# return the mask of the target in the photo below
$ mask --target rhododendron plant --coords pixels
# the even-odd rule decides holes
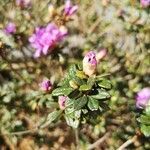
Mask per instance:
[[[60,111],[61,110],[65,110],[61,112],[64,113],[64,116],[68,125],[73,127],[74,128],[78,128],[81,123],[85,120],[84,122],[92,119],[88,116],[95,112],[95,117],[94,115],[93,119],[98,120],[97,115],[98,115],[103,111],[105,111],[105,108],[107,104],[107,100],[110,98],[110,94],[107,91],[111,89],[111,85],[110,81],[103,76],[97,76],[95,71],[96,69],[97,63],[96,59],[95,52],[91,51],[86,54],[86,55],[83,60],[83,64],[81,65],[72,65],[69,70],[65,77],[52,92],[52,96],[54,100],[58,101],[59,106],[60,110],[54,110],[52,113],[61,114]],[[45,124],[50,121],[48,119],[45,123]],[[84,71],[86,66],[88,70]],[[58,119],[58,115],[55,115],[57,116],[57,117],[53,119]],[[95,76],[91,76],[94,72]],[[93,68],[90,68],[94,66],[94,71]]]

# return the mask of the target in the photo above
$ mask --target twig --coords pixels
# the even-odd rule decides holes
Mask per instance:
[[[98,146],[107,139],[110,135],[110,133],[108,131],[105,135],[92,144],[89,145],[87,149],[87,150],[91,150]]]
[[[75,134],[76,146],[76,150],[80,149],[79,148],[79,135],[78,128],[75,128],[74,130]]]
[[[126,147],[133,143],[134,143],[137,138],[137,136],[136,134],[133,138],[128,140],[117,149],[118,150],[125,150]]]

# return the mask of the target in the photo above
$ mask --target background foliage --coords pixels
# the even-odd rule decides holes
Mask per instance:
[[[32,130],[37,127],[40,123],[44,121],[45,117],[57,103],[52,103],[50,97],[46,94],[41,93],[38,85],[44,77],[48,77],[53,82],[55,86],[62,78],[71,64],[82,61],[85,51],[92,49],[98,50],[102,48],[106,48],[108,53],[104,60],[99,63],[98,70],[98,74],[109,73],[113,88],[110,92],[112,96],[109,102],[110,110],[106,111],[102,116],[99,116],[100,122],[93,125],[82,125],[80,133],[80,143],[81,147],[85,147],[90,143],[92,143],[102,136],[107,132],[111,134],[101,146],[102,149],[116,149],[126,141],[135,136],[139,137],[127,148],[132,149],[150,149],[150,139],[145,137],[139,130],[139,123],[137,120],[139,111],[135,107],[135,94],[142,88],[150,85],[150,51],[149,47],[150,39],[150,28],[149,9],[141,6],[139,1],[135,0],[126,0],[122,1],[110,0],[88,0],[74,1],[79,7],[77,15],[74,16],[73,20],[67,23],[69,30],[68,38],[55,49],[51,55],[45,56],[34,60],[32,56],[34,51],[29,44],[28,38],[33,32],[36,26],[44,25],[52,20],[48,8],[50,2],[56,7],[61,7],[65,1],[49,0],[33,0],[31,7],[24,9],[19,8],[15,5],[15,1],[5,0],[1,0],[0,3],[0,46],[0,56],[1,54],[0,64],[0,147],[14,149],[18,147],[23,150],[27,142],[29,147],[34,147],[34,149],[59,149],[75,149],[73,132],[71,128],[67,126],[64,120],[59,120],[56,125],[52,123],[49,128],[28,134],[14,134],[18,131]],[[17,33],[12,36],[5,36],[2,31],[10,20],[17,25]]]

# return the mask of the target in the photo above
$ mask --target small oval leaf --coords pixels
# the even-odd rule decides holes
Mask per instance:
[[[110,95],[107,91],[103,90],[99,90],[98,94],[97,95],[93,95],[90,97],[92,97],[99,100],[103,99],[110,98]]]
[[[63,88],[57,88],[54,90],[53,90],[52,94],[53,96],[66,95],[66,96],[70,94],[73,90],[73,89],[69,87],[65,88],[67,87]]]
[[[98,100],[93,98],[94,97],[88,97],[89,101],[88,102],[88,107],[91,111],[98,110],[99,106],[99,101]]]
[[[79,89],[81,91],[87,91],[91,89],[91,86],[86,84],[82,85],[81,85]]]

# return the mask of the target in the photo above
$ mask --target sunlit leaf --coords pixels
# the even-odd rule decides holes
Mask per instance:
[[[94,97],[88,97],[89,101],[88,99],[88,104],[87,104],[89,109],[93,111],[93,110],[97,110],[99,107],[99,101],[98,100],[93,98]]]
[[[79,110],[85,106],[87,102],[87,98],[88,97],[85,96],[81,97],[76,100],[75,100],[74,104],[74,108],[75,110]]]
[[[70,94],[73,90],[72,88],[68,87],[61,87],[59,88],[55,88],[57,89],[53,90],[52,94],[53,96],[66,95],[66,96]]]

